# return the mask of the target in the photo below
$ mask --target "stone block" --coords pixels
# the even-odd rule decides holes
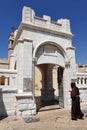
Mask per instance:
[[[22,116],[24,117],[27,116],[25,117],[32,115],[32,111],[31,110],[27,110],[22,112]]]
[[[26,99],[18,100],[18,104],[24,104],[27,103],[25,104],[34,103],[34,99],[33,101],[31,96],[29,99]]]
[[[33,110],[32,111],[32,115],[36,115],[36,109],[35,109]]]
[[[20,104],[19,106],[18,104],[18,109],[19,111],[23,111],[28,109],[28,104]]]
[[[36,104],[29,104],[28,108],[31,109],[36,109]]]

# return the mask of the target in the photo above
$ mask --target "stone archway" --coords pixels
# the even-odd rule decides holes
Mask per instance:
[[[49,88],[52,88],[53,88],[52,83],[51,73],[53,65],[56,65],[64,69],[63,72],[63,84],[61,83],[59,88],[61,87],[60,91],[61,93],[64,88],[64,99],[60,96],[61,97],[60,102],[64,101],[64,107],[67,108],[70,104],[70,98],[68,90],[70,89],[70,82],[76,79],[76,70],[75,53],[75,49],[72,45],[72,36],[73,36],[70,30],[70,25],[69,20],[65,19],[61,19],[56,22],[51,21],[50,17],[48,16],[44,16],[43,18],[39,18],[35,16],[35,12],[30,8],[28,8],[24,7],[23,12],[22,22],[19,27],[19,28],[16,34],[15,32],[16,37],[14,37],[13,52],[10,59],[9,68],[12,69],[12,73],[13,73],[14,65],[15,65],[15,59],[17,62],[17,66],[15,66],[17,70],[16,81],[17,93],[16,98],[17,96],[17,115],[27,116],[34,115],[35,115],[36,111],[36,106],[34,98],[34,88],[35,86],[34,81],[35,83],[34,76],[35,78],[34,70],[35,66],[40,67],[41,67],[42,72],[41,73],[42,78],[43,76],[42,84],[43,86],[41,92],[43,101],[44,100],[48,98],[49,99],[54,98],[54,90],[52,89],[52,95],[49,95],[50,98],[47,97],[48,92]],[[47,87],[46,97],[43,95],[45,95],[44,91]],[[43,66],[47,69],[45,71],[42,66]],[[47,75],[51,75],[50,76],[47,80]],[[44,79],[44,75],[46,75],[46,79]],[[29,102],[25,102],[28,98]],[[11,82],[14,86],[13,82]],[[13,81],[13,79],[10,80]],[[26,109],[23,108],[26,107]],[[21,104],[21,109],[20,107]]]
[[[35,56],[36,58],[36,63],[35,65],[39,68],[41,75],[42,79],[41,80],[41,87],[38,87],[42,89],[38,91],[41,91],[41,105],[45,105],[54,104],[55,102],[55,87],[53,85],[53,73],[52,75],[53,68],[54,66],[58,66],[56,70],[57,72],[57,87],[59,94],[59,102],[60,106],[64,107],[63,92],[63,69],[65,64],[64,62],[64,58],[65,58],[62,51],[56,46],[52,44],[48,44],[46,43],[44,44],[38,48]],[[37,87],[38,85],[36,84],[35,86]]]

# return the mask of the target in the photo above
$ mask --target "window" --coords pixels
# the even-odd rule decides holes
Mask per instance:
[[[1,76],[1,85],[5,85],[5,76]]]

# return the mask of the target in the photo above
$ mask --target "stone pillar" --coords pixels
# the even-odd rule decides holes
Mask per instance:
[[[54,90],[52,85],[53,85],[52,70],[52,66],[51,68],[50,66],[47,72],[47,87],[48,91],[49,95],[48,93],[49,97],[48,96],[49,100],[54,100]]]
[[[18,45],[16,46],[18,46],[18,50],[21,50],[17,52],[17,69],[18,71],[17,78],[18,84],[17,82],[18,88],[18,93],[22,93],[23,91],[23,64],[24,66],[23,59],[23,43],[20,39],[20,41],[18,41]]]
[[[10,65],[9,63],[9,69],[10,69],[14,70],[15,68],[15,56],[13,52],[11,55],[10,53],[9,61]]]
[[[77,82],[76,84],[79,85],[80,83],[80,77],[78,77]]]
[[[60,107],[64,107],[64,92],[63,79],[63,73],[64,69],[62,67],[58,67],[57,73],[58,75],[58,85],[59,99],[59,105]]]
[[[36,58],[34,56],[32,59],[32,64],[33,68],[32,66],[32,71],[33,83],[33,94],[35,97],[35,65],[37,62]]]
[[[52,78],[52,66],[48,65],[49,66],[45,66],[45,72],[43,69],[43,76],[42,74],[43,78],[43,82],[41,91],[42,103],[43,104],[52,104],[54,100],[54,90],[52,85],[53,85],[52,81],[53,83]]]
[[[18,43],[19,41],[18,48],[20,51],[18,51],[17,58],[18,58],[17,61],[18,78],[18,90],[19,94],[21,92],[32,91],[33,87],[33,76],[32,71],[33,67],[32,62],[32,41],[30,40],[25,39],[23,40],[19,40]]]
[[[26,92],[32,92],[33,94],[33,66],[32,55],[32,51],[33,47],[32,49],[33,45],[32,47],[32,41],[30,40],[25,39],[24,41],[23,56],[23,64],[24,62],[23,67],[23,91]]]
[[[5,77],[5,86],[9,85],[8,84],[8,77]]]
[[[0,78],[0,86],[1,84],[1,76]]]
[[[83,77],[83,86],[85,83],[85,79]]]
[[[15,76],[10,76],[10,85],[11,87],[15,87]]]
[[[11,54],[10,57],[10,69],[14,69],[14,54]]]
[[[71,90],[71,86],[69,85],[71,85],[70,72],[70,66],[71,65],[67,64],[66,63],[63,75],[63,79],[64,93],[64,107],[68,109],[70,108],[71,102],[70,94],[69,90]]]
[[[70,72],[71,82],[76,82],[77,77],[76,74],[76,66],[75,53],[75,48],[71,46],[66,49],[67,51],[67,56],[68,58],[66,62],[68,62],[70,65]]]
[[[18,104],[17,109],[17,113],[18,117],[19,115],[25,118],[27,117],[34,116],[36,113],[36,106],[34,98],[33,87],[33,66],[32,61],[33,63],[32,58],[32,41],[30,40],[25,39],[21,41],[18,42],[21,42],[17,45],[20,47],[18,47],[20,51],[18,53],[17,69],[18,71],[18,94],[16,96],[18,102],[17,106]]]
[[[21,93],[19,92],[24,92],[33,91],[33,71],[32,56],[32,41],[25,39],[24,40],[20,40],[18,46],[19,50],[17,56],[18,54],[17,59],[18,57],[17,62],[18,77],[18,92]]]
[[[86,79],[86,85],[87,83],[87,77]]]

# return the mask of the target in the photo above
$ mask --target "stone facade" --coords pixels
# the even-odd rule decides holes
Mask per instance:
[[[76,68],[77,72],[77,81],[76,82],[78,87],[80,91],[80,93],[81,101],[82,105],[86,105],[87,103],[87,65],[85,64],[86,65],[82,64],[79,64],[76,66],[77,70]]]
[[[77,76],[76,68],[75,53],[75,49],[72,44],[72,38],[73,34],[71,33],[70,22],[68,19],[60,19],[55,22],[50,20],[52,19],[48,16],[44,15],[42,19],[36,16],[34,10],[28,7],[24,7],[22,13],[22,21],[18,29],[10,34],[8,48],[8,58],[6,66],[3,69],[0,63],[0,82],[1,96],[0,100],[4,105],[4,113],[2,110],[2,104],[0,110],[2,115],[4,114],[2,113],[9,115],[15,115],[24,117],[29,116],[27,117],[32,116],[36,114],[37,109],[44,105],[53,104],[57,101],[61,107],[70,108],[71,101],[70,100],[70,92],[69,94],[70,87],[70,83],[74,81],[76,82]],[[12,106],[13,107],[9,107],[9,102]]]

